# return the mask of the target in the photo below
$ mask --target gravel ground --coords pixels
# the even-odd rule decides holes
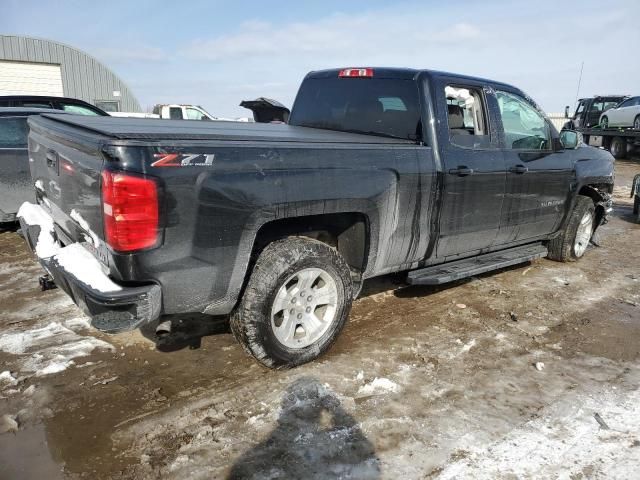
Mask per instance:
[[[36,281],[41,272],[15,231],[0,235],[0,479],[74,478],[476,478],[499,479],[526,478],[636,478],[640,459],[640,250],[640,225],[633,221],[629,196],[631,177],[640,171],[639,162],[617,162],[614,217],[602,230],[601,247],[591,247],[582,261],[565,265],[545,259],[438,288],[405,287],[398,275],[369,281],[355,304],[347,327],[333,349],[318,361],[291,371],[275,372],[260,368],[232,339],[225,319],[196,316],[176,318],[176,333],[156,344],[137,332],[108,336],[89,328],[85,317],[60,290],[40,292]]]

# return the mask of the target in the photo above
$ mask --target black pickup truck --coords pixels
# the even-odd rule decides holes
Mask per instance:
[[[303,80],[287,125],[220,122],[185,123],[177,121],[46,115],[29,120],[31,169],[38,204],[25,204],[18,213],[29,243],[50,275],[91,317],[93,326],[112,333],[156,322],[162,315],[189,312],[230,315],[231,330],[246,350],[263,364],[277,369],[307,362],[327,350],[342,329],[364,279],[392,272],[408,271],[408,284],[438,284],[545,256],[560,261],[574,261],[583,255],[596,228],[606,221],[613,184],[613,159],[608,152],[578,144],[578,134],[566,130],[560,135],[528,95],[509,85],[477,78],[423,70],[380,68],[356,68],[312,72]]]

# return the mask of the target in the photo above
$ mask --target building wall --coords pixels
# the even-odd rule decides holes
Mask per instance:
[[[60,65],[62,78],[64,96],[81,99],[93,104],[97,101],[118,101],[120,111],[133,112],[140,112],[141,108],[139,103],[125,83],[121,80],[103,64],[89,55],[75,48],[54,41],[20,36],[0,35],[0,61],[30,62]]]

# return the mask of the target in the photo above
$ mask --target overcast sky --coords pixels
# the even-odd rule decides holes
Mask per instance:
[[[291,106],[300,81],[309,70],[349,66],[400,66],[435,69],[481,76],[511,83],[523,89],[549,112],[561,112],[565,104],[574,104],[581,62],[585,61],[580,96],[602,93],[640,94],[640,0],[524,1],[410,1],[394,3],[376,0],[308,1],[155,1],[151,0],[94,2],[74,0],[41,1],[31,0],[0,0],[0,33],[35,36],[68,43],[97,57],[125,81],[145,108],[158,103],[196,103],[218,116],[247,116],[248,111],[238,106],[240,101],[266,95]]]

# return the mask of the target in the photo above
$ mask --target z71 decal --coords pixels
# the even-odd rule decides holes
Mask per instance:
[[[153,167],[175,167],[198,166],[212,166],[215,158],[215,154],[199,154],[177,153],[160,153],[158,154],[154,154],[155,161],[150,165]]]

